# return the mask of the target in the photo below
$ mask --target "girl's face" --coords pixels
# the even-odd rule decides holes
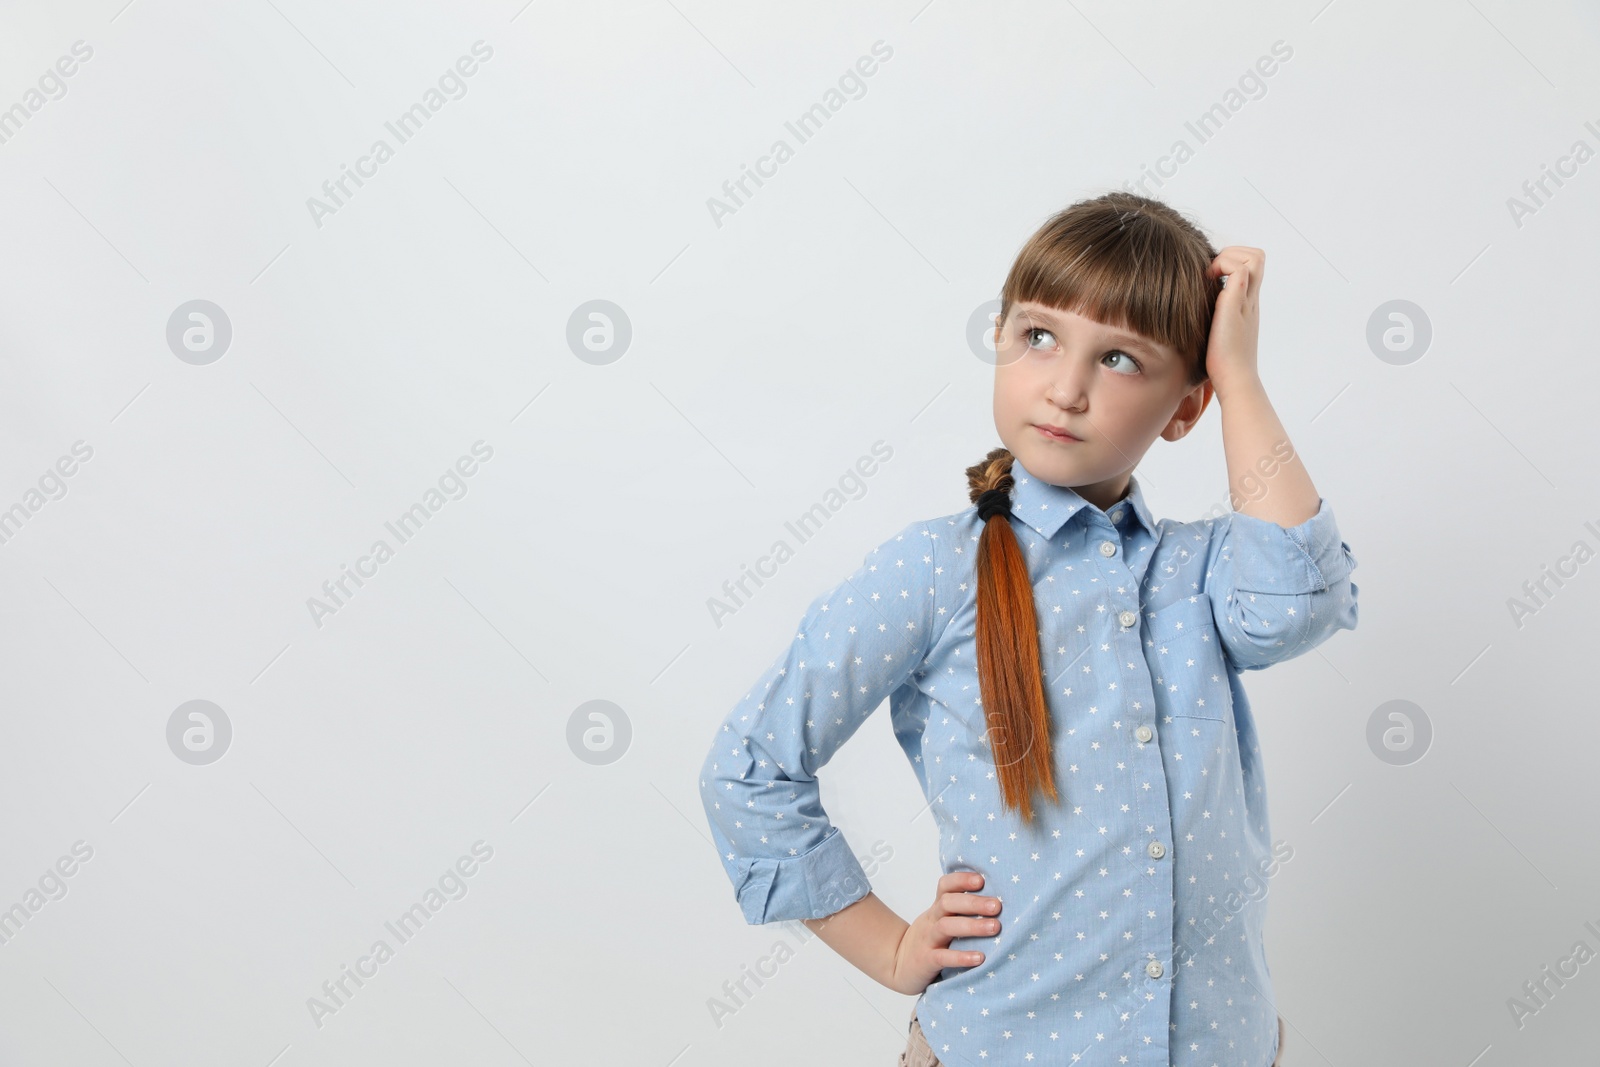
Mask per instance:
[[[1177,352],[1144,336],[1030,301],[1012,305],[1007,321],[996,324],[995,422],[1003,443],[1031,473],[1053,484],[1069,487],[1105,511],[1127,491],[1128,476],[1157,436],[1174,441],[1185,435],[1198,420],[1214,392],[1209,381],[1189,387],[1187,365]],[[1065,429],[1073,439],[1048,436],[1041,428]]]

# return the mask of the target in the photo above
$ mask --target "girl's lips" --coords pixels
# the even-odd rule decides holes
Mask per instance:
[[[1064,443],[1078,443],[1082,440],[1067,434],[1059,433],[1047,427],[1041,425],[1035,424],[1035,428],[1039,430],[1043,436],[1053,441]]]

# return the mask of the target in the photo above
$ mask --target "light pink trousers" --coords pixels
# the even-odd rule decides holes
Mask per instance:
[[[899,1056],[897,1067],[943,1067],[927,1041],[921,1028],[914,1009],[909,1026],[909,1037],[907,1046]],[[1279,1015],[1279,1045],[1277,1055],[1271,1067],[1282,1067],[1285,1026],[1283,1019]]]

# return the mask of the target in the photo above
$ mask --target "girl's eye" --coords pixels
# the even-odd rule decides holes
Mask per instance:
[[[1108,355],[1104,358],[1121,357],[1125,362],[1125,364],[1131,364],[1133,369],[1123,373],[1136,373],[1140,366],[1137,361],[1126,353],[1118,350],[1106,354]]]
[[[1119,373],[1128,374],[1138,373],[1142,368],[1138,361],[1120,349],[1107,353],[1106,358],[1120,357],[1123,362],[1122,367],[1112,369],[1119,369]],[[1051,331],[1043,328],[1033,327],[1023,327],[1022,336],[1030,348],[1040,348],[1035,342],[1036,335],[1042,335],[1053,343],[1043,347],[1053,347],[1054,337]]]

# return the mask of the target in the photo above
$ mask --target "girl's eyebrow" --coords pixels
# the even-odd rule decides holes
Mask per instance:
[[[1165,351],[1155,347],[1138,335],[1129,334],[1118,332],[1116,336],[1124,347],[1133,348],[1138,350],[1153,358],[1166,359],[1169,354]]]
[[[1111,327],[1104,327],[1112,336],[1114,342],[1125,347],[1136,349],[1153,358],[1165,359],[1169,353],[1157,348],[1140,336]],[[1062,320],[1054,313],[1046,309],[1023,307],[1018,307],[1020,312],[1045,320],[1057,326],[1061,326]]]

